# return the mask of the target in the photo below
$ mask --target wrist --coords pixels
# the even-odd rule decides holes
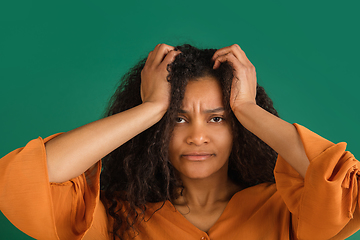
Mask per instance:
[[[168,108],[168,105],[158,103],[150,102],[143,102],[141,105],[145,108],[152,112],[152,114],[153,114],[158,117],[158,120],[160,120],[166,112]]]
[[[247,102],[238,103],[231,106],[231,108],[235,115],[240,114],[245,114],[245,113],[253,110],[254,108],[259,107],[255,102],[251,101],[247,101]]]

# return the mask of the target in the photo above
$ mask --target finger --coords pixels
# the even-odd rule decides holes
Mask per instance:
[[[147,57],[145,64],[149,63],[151,61],[151,57],[153,53],[153,51],[150,51]]]
[[[219,56],[216,58],[214,64],[213,69],[217,69],[221,64],[221,63],[226,62],[230,62],[234,68],[235,70],[242,66],[243,65],[236,57],[233,53],[229,52],[229,53]]]
[[[162,62],[165,57],[170,51],[174,50],[174,47],[169,45],[163,44],[161,44],[158,48],[156,53],[154,53],[154,63],[158,65]]]
[[[159,49],[162,44],[157,44],[154,49],[153,51],[154,55],[156,55]]]
[[[179,50],[171,50],[165,57],[162,63],[161,64],[167,65],[173,62],[176,56],[180,54],[182,52]]]
[[[152,52],[151,50],[149,54],[148,55],[148,59],[147,57],[146,63],[150,64],[151,63],[154,61],[154,57],[158,51],[159,48],[161,44],[157,44]]]
[[[232,50],[235,54],[235,51],[242,51],[242,50],[239,45],[235,44],[234,45],[228,46],[217,50],[214,54],[212,58],[214,60],[219,56],[227,54],[228,52],[232,52]]]
[[[215,61],[216,58],[222,55],[229,54],[227,53],[232,53],[242,64],[246,65],[250,65],[251,63],[249,59],[247,57],[245,53],[240,47],[238,44],[235,44],[230,46],[217,50],[211,59]]]

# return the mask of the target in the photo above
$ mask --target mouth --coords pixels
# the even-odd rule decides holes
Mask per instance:
[[[181,157],[186,159],[190,161],[203,161],[208,159],[214,156],[215,156],[215,154],[205,153],[188,153],[190,154],[185,154],[181,155]]]

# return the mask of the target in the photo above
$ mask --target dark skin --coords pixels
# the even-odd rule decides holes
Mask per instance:
[[[221,88],[216,79],[209,77],[204,77],[189,82],[185,92],[182,109],[173,132],[169,150],[171,163],[177,170],[180,177],[185,187],[180,198],[176,199],[173,203],[180,213],[182,213],[187,220],[203,231],[207,231],[212,227],[224,210],[228,202],[235,193],[242,189],[232,182],[228,176],[228,160],[232,147],[233,136],[231,127],[222,102],[222,95]]]
[[[185,188],[182,196],[174,201],[174,205],[185,218],[201,230],[207,232],[214,224],[221,215],[232,196],[242,189],[230,181],[227,174],[228,162],[225,153],[222,160],[217,150],[227,148],[231,150],[231,144],[232,136],[231,131],[222,131],[218,128],[230,129],[223,111],[209,113],[205,110],[223,108],[221,88],[212,77],[206,77],[195,81],[190,81],[186,89],[183,107],[186,113],[179,113],[179,117],[183,119],[175,127],[172,140],[170,144],[170,159],[175,167],[179,172]],[[309,163],[299,136],[294,126],[276,117],[259,107],[255,102],[256,92],[256,70],[238,45],[234,45],[218,50],[214,55],[214,68],[219,67],[221,63],[227,61],[231,63],[235,70],[230,101],[231,108],[238,120],[248,129],[268,144],[286,159],[290,159],[289,163],[304,177]],[[172,153],[177,146],[185,152],[192,152],[193,156],[182,156],[179,152],[180,157],[172,156]],[[212,152],[217,158],[217,168],[208,167],[214,159]],[[218,122],[220,117],[225,119],[213,126],[214,116]],[[176,159],[183,160],[174,165]],[[182,165],[189,165],[188,169]]]
[[[169,150],[170,154],[170,159],[179,173],[185,188],[183,196],[173,201],[176,208],[194,225],[204,231],[208,231],[222,213],[231,197],[241,189],[230,181],[227,176],[228,155],[231,148],[232,135],[224,114],[219,87],[215,79],[205,78],[189,83],[186,90],[183,105],[183,112],[179,114],[179,119],[174,130]],[[174,47],[164,44],[159,44],[149,54],[141,75],[141,96],[143,103],[131,109],[88,124],[58,136],[47,142],[46,148],[49,178],[49,182],[64,182],[81,174],[103,157],[127,141],[156,123],[163,117],[169,105],[170,91],[170,86],[166,78],[168,74],[166,67],[181,52],[175,51]],[[224,61],[230,62],[235,70],[230,100],[231,108],[237,119],[242,125],[261,139],[282,156],[304,178],[309,163],[299,136],[294,126],[278,118],[259,107],[255,102],[256,92],[256,72],[254,67],[237,44],[217,50],[213,57],[214,68],[218,68]],[[206,92],[213,93],[207,96]]]

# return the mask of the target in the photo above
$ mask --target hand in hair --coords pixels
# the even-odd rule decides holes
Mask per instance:
[[[309,162],[299,135],[293,125],[273,115],[256,104],[256,91],[257,85],[255,68],[248,59],[242,49],[235,43],[234,45],[217,50],[212,58],[215,62],[213,68],[216,69],[224,62],[228,62],[233,65],[234,73],[230,97],[230,105],[238,121],[247,129],[258,137],[267,144],[286,160],[301,176],[305,177]]]
[[[243,50],[236,43],[234,45],[217,50],[213,56],[214,64],[213,68],[215,69],[219,67],[222,62],[229,62],[233,66],[234,70],[234,77],[231,90],[230,101],[230,105],[233,111],[245,103],[252,103],[256,104],[255,98],[256,96],[256,90],[257,84],[255,67],[253,65],[246,56]]]
[[[141,73],[141,95],[143,103],[122,111],[116,112],[107,117],[85,125],[60,135],[52,139],[46,143],[46,149],[48,173],[50,182],[64,182],[70,179],[78,176],[84,172],[95,163],[120,146],[142,132],[154,125],[162,118],[166,111],[169,103],[169,98],[170,86],[166,79],[168,74],[167,66],[175,57],[179,52],[174,51],[173,47],[163,44],[156,46],[154,51],[150,53],[144,69]],[[137,84],[135,92],[139,93],[139,87]],[[132,95],[135,99],[138,95]]]
[[[165,44],[158,44],[153,51],[149,53],[144,67],[141,73],[141,98],[144,103],[149,102],[159,104],[165,112],[167,110],[170,100],[170,83],[166,80],[169,73],[167,69],[169,64],[171,63],[180,52],[173,47]]]

